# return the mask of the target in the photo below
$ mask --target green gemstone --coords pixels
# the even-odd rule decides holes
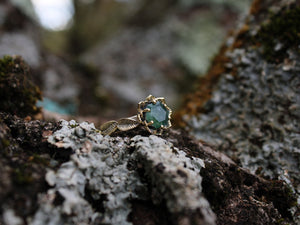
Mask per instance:
[[[168,124],[169,118],[168,119],[169,114],[169,110],[159,101],[157,101],[156,104],[151,103],[146,105],[146,108],[150,109],[150,111],[145,113],[145,118],[148,123],[152,121],[153,121],[153,124],[150,126],[156,129],[157,129],[161,127],[161,125],[166,126],[168,126],[169,122]]]

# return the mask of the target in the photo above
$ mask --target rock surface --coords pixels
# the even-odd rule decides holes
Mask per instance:
[[[208,77],[202,79],[205,90],[200,90],[206,101],[191,101],[184,110],[194,109],[193,119],[189,119],[186,112],[185,118],[191,129],[191,133],[204,141],[194,140],[187,132],[171,129],[165,132],[160,137],[151,135],[141,126],[126,132],[116,132],[111,136],[102,136],[92,123],[78,123],[74,120],[55,123],[32,119],[36,112],[24,110],[16,105],[10,110],[0,107],[0,224],[8,225],[37,224],[181,224],[299,224],[299,161],[299,87],[299,52],[297,38],[291,43],[300,26],[287,26],[281,18],[290,25],[290,17],[297,18],[299,7],[298,0],[255,1],[246,25],[241,28],[235,38],[229,40],[218,55]],[[279,26],[281,30],[273,35],[275,41],[270,44],[266,43],[266,33],[270,32]],[[1,101],[16,103],[17,99],[9,100],[9,94],[15,92],[9,91],[1,96]],[[16,85],[20,83],[29,73],[22,73],[14,77]],[[24,67],[14,61],[13,72],[17,72]],[[35,101],[25,101],[24,105],[31,109],[35,107]],[[8,76],[9,72],[1,67],[0,76]],[[234,161],[222,153],[222,150],[231,155]],[[5,82],[0,78],[0,86],[5,87]],[[273,14],[265,13],[269,6]],[[199,117],[199,112],[206,113]]]
[[[71,148],[75,153],[71,156],[71,160],[61,165],[57,171],[49,170],[46,175],[46,179],[49,185],[55,187],[48,190],[46,194],[39,196],[40,208],[35,215],[32,224],[48,224],[54,217],[57,223],[75,223],[86,224],[90,222],[94,223],[117,224],[132,224],[127,219],[131,210],[131,201],[137,200],[144,201],[152,200],[155,205],[165,201],[167,210],[171,213],[169,221],[175,221],[184,216],[189,220],[193,221],[197,219],[206,224],[214,224],[215,218],[207,200],[203,197],[201,185],[202,178],[199,173],[204,164],[203,160],[192,157],[187,157],[185,152],[176,148],[172,144],[157,136],[125,138],[118,138],[104,137],[98,133],[93,124],[84,123],[78,124],[74,121],[63,121],[61,124],[62,128],[49,137],[48,141],[60,148]],[[63,199],[60,205],[54,204],[57,198]],[[196,214],[190,218],[186,215],[187,213]],[[202,216],[197,215],[197,210],[199,210]],[[143,174],[137,172],[143,169]],[[65,214],[69,215],[66,219]]]
[[[187,134],[172,130],[160,137],[150,135],[144,130],[139,128],[130,132],[116,133],[115,137],[102,136],[92,124],[86,122],[79,124],[74,121],[63,121],[58,125],[33,121],[26,121],[1,113],[1,123],[0,129],[2,148],[1,168],[6,168],[1,175],[1,180],[6,185],[0,190],[1,206],[1,223],[7,224],[125,224],[234,224],[252,222],[256,224],[293,223],[293,217],[289,209],[295,204],[296,199],[291,189],[282,181],[268,181],[256,176],[237,166],[231,159],[207,146],[190,139]],[[16,164],[15,169],[11,167],[11,163]],[[11,143],[4,145],[6,139]]]
[[[299,125],[300,117],[300,91],[299,87],[300,81],[299,73],[300,67],[299,41],[298,37],[300,8],[299,1],[273,1],[254,1],[250,14],[245,22],[234,36],[229,38],[214,61],[212,66],[206,78],[201,80],[197,91],[189,97],[184,108],[183,119],[189,126],[192,134],[198,138],[214,146],[221,151],[225,152],[243,167],[248,169],[252,172],[268,178],[282,180],[288,183],[295,193],[300,194],[300,129]],[[299,214],[295,213],[294,215],[299,221]]]

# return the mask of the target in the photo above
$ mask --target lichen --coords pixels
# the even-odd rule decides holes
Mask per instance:
[[[192,132],[197,138],[213,145],[220,150],[225,152],[238,162],[244,167],[249,169],[254,173],[270,178],[284,180],[289,183],[296,193],[300,194],[299,185],[299,167],[300,158],[299,149],[300,132],[298,124],[300,112],[300,105],[299,98],[300,94],[298,86],[300,82],[298,74],[300,71],[300,59],[298,54],[289,50],[289,63],[282,63],[278,65],[266,63],[261,54],[254,49],[245,51],[246,50],[238,49],[228,55],[238,69],[235,77],[228,74],[221,77],[219,81],[216,85],[212,97],[203,107],[207,109],[206,114],[195,116],[190,119],[186,119]]]
[[[2,111],[23,117],[27,116],[31,116],[36,114],[41,110],[35,105],[37,101],[41,99],[41,93],[38,87],[34,85],[30,79],[30,73],[29,68],[25,62],[18,56],[14,57],[8,56],[4,56],[0,61],[0,100],[1,98],[0,107],[0,111]]]
[[[217,149],[226,153],[243,167],[260,176],[273,179],[278,179],[287,183],[298,198],[298,205],[300,201],[300,179],[299,128],[300,102],[299,81],[300,63],[299,40],[300,26],[299,21],[300,9],[298,1],[273,0],[263,1],[254,1],[250,14],[240,28],[229,37],[213,62],[212,67],[217,73],[209,73],[199,81],[198,88],[188,98],[180,114],[183,124],[188,124],[188,130],[199,139],[212,145]],[[274,203],[284,216],[289,214],[282,209],[286,207],[296,222],[300,220],[293,200],[282,208],[275,200]],[[221,57],[227,59],[215,61]]]
[[[300,34],[299,15],[300,7],[299,2],[293,0],[289,1],[281,0],[276,1],[270,0],[255,0],[252,4],[249,15],[241,23],[236,30],[231,32],[217,54],[211,62],[211,66],[206,74],[197,81],[196,88],[189,94],[185,98],[182,107],[175,114],[176,119],[174,124],[182,127],[186,127],[186,119],[181,119],[184,117],[190,117],[199,114],[206,113],[209,108],[209,103],[216,85],[221,77],[228,74],[235,76],[237,72],[237,68],[232,60],[228,55],[234,50],[251,48],[263,53],[263,58],[269,63],[281,63],[285,60],[289,62],[287,50],[292,49],[299,53],[299,32]]]
[[[185,214],[198,210],[200,210],[203,217],[202,221],[208,224],[214,224],[215,217],[206,199],[203,197],[201,183],[202,179],[199,175],[201,168],[205,167],[204,163],[201,159],[193,157],[189,158],[186,157],[186,153],[175,148],[169,143],[161,144],[162,139],[152,135],[148,138],[139,136],[132,138],[133,143],[130,146],[137,148],[133,155],[134,157],[144,165],[146,175],[150,180],[153,187],[154,187],[152,195],[158,196],[153,201],[160,201],[165,200],[168,210],[173,213],[179,213],[182,217],[186,216]]]
[[[3,220],[5,224],[16,225],[22,225],[23,223],[21,218],[16,215],[13,209],[6,209],[3,213]]]
[[[175,221],[182,219],[193,221],[202,221],[207,224],[214,224],[215,217],[207,201],[202,195],[200,169],[205,166],[201,159],[186,156],[184,152],[176,148],[172,144],[161,138],[152,135],[148,137],[136,136],[132,138],[126,138],[103,136],[97,132],[93,124],[85,123],[78,124],[74,121],[61,121],[62,128],[49,137],[48,141],[60,148],[70,148],[74,151],[69,161],[61,165],[57,171],[49,170],[46,176],[47,183],[53,187],[47,193],[40,195],[39,204],[39,209],[35,215],[31,224],[42,223],[46,224],[57,223],[74,223],[79,221],[83,224],[94,222],[109,224],[131,224],[128,217],[132,209],[131,201],[135,200],[150,201],[156,205],[165,203],[167,211],[171,214],[171,219]]]

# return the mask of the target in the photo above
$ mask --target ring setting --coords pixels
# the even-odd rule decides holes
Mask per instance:
[[[138,115],[137,115],[139,122],[145,126],[148,131],[152,134],[161,134],[165,128],[166,129],[167,129],[171,127],[171,121],[170,123],[172,111],[171,110],[166,104],[165,100],[163,97],[155,98],[154,96],[150,95],[146,98],[146,100],[145,101],[141,101],[138,105]]]
[[[164,98],[162,97],[156,98],[150,94],[145,100],[138,103],[137,115],[131,117],[119,119],[118,121],[113,120],[105,123],[101,125],[100,130],[103,135],[108,135],[112,134],[115,130],[125,131],[133,129],[140,125],[143,125],[149,133],[157,135],[161,135],[164,130],[171,127],[171,118],[172,110],[167,106]]]

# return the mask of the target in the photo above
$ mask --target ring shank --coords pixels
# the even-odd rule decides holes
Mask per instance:
[[[116,131],[116,130],[125,131],[133,129],[140,125],[137,115],[135,115],[130,117],[124,118],[122,118],[117,121],[113,120],[105,123],[100,126],[100,130],[102,135],[109,135]]]

